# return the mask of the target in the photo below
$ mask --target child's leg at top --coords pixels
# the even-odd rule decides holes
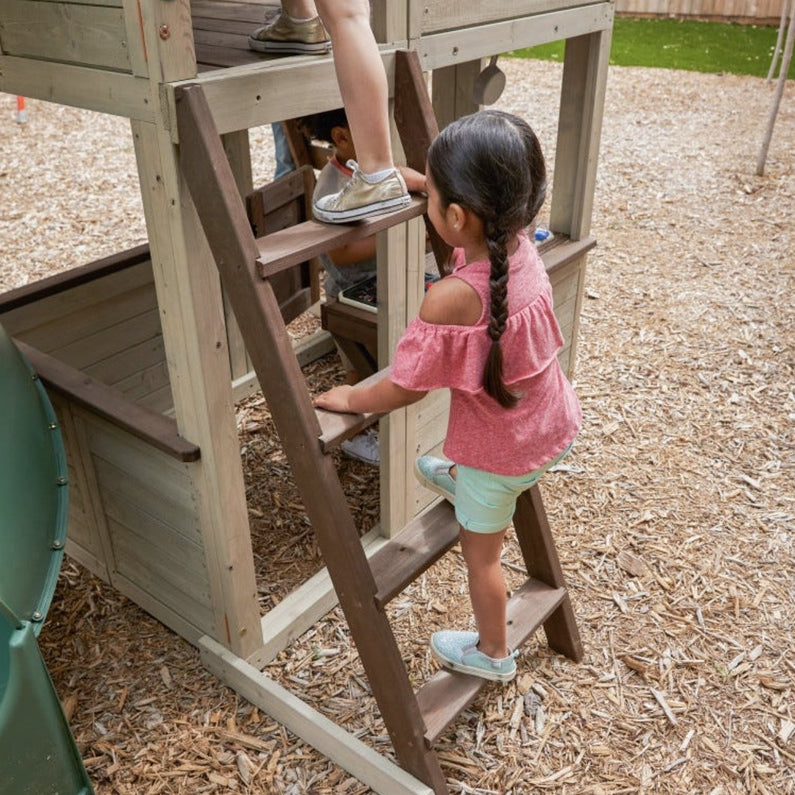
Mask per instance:
[[[315,217],[325,222],[344,223],[402,207],[410,203],[408,188],[401,173],[394,167],[388,110],[388,82],[378,47],[370,25],[370,6],[368,0],[317,0],[317,6],[332,42],[335,70],[353,141],[358,165],[349,183],[339,193],[319,198],[313,206]]]
[[[506,530],[492,533],[475,533],[460,526],[460,536],[462,552],[467,567],[469,592],[474,616],[479,636],[478,649],[488,656],[496,659],[505,658],[508,654],[506,635],[506,612],[507,598],[506,585],[501,564],[501,554]]]
[[[308,19],[318,16],[317,9],[313,0],[282,0],[281,6],[286,13],[295,19]]]
[[[334,63],[340,91],[353,138],[357,161],[364,174],[373,174],[393,167],[388,110],[388,83],[376,41],[370,25],[370,6],[368,0],[318,0],[317,7],[332,40]]]

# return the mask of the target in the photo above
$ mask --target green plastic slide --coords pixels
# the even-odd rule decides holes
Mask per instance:
[[[56,417],[41,383],[4,330],[0,326],[0,795],[87,795],[93,791],[36,640],[51,603],[62,560],[68,517],[68,477],[64,449]]]

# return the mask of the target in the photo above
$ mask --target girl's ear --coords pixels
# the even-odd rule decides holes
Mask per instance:
[[[466,212],[460,204],[456,203],[452,203],[448,205],[446,212],[447,215],[446,219],[449,225],[456,231],[460,231],[466,223]]]

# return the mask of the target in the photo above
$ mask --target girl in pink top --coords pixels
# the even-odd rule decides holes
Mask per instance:
[[[545,200],[545,164],[538,140],[528,124],[512,114],[491,110],[464,117],[446,127],[429,148],[427,167],[428,215],[442,238],[454,247],[454,271],[427,291],[417,318],[409,325],[398,345],[389,377],[371,386],[339,386],[316,398],[316,406],[340,412],[385,412],[416,402],[432,389],[450,388],[451,404],[444,450],[449,462],[426,456],[417,461],[416,471],[420,481],[455,504],[477,632],[442,631],[431,637],[431,653],[445,667],[490,679],[509,682],[516,674],[515,659],[506,644],[506,589],[500,558],[505,533],[512,519],[517,497],[568,452],[581,424],[581,411],[573,390],[556,360],[563,341],[553,310],[551,287],[542,262],[525,231]]]

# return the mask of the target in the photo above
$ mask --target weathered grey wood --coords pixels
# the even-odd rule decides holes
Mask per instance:
[[[432,4],[427,4],[423,18],[422,33],[426,34],[438,30],[448,30],[451,26],[451,20],[455,20],[455,26],[461,28],[486,26],[493,21],[502,19],[509,20],[529,15],[541,14],[551,11],[559,11],[568,7],[587,7],[588,3],[580,0],[502,0],[497,7],[474,0],[437,0]]]
[[[36,60],[51,60],[123,71],[131,71],[124,16],[120,8],[62,2],[30,2],[26,0],[3,0],[3,52],[11,56],[20,56]]]
[[[199,643],[204,665],[243,696],[340,766],[382,795],[431,795],[433,790],[351,735],[320,713],[310,707],[250,664],[232,654],[222,646],[209,638],[202,638]]]
[[[191,469],[194,491],[194,508],[199,519],[211,598],[213,625],[205,631],[244,657],[255,653],[262,643],[256,581],[230,377],[222,296],[217,272],[180,173],[161,99],[161,86],[196,74],[196,63],[190,28],[190,5],[188,0],[174,0],[164,3],[147,0],[140,4],[142,22],[140,29],[152,77],[150,100],[157,110],[153,125],[134,120],[132,128],[143,198],[174,405],[174,416],[181,433],[197,442],[202,450],[202,462]]]
[[[550,226],[556,233],[561,232],[576,241],[588,235],[590,229],[607,73],[612,27],[611,23],[603,30],[567,40],[565,52],[552,198],[550,210]]]

